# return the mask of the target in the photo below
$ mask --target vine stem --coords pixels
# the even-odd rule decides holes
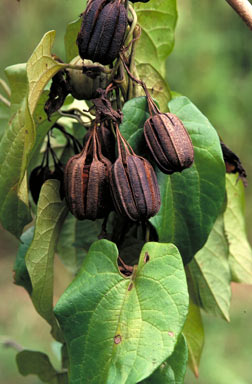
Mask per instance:
[[[106,74],[111,74],[111,70],[107,68],[101,66],[91,65],[80,65],[66,64],[62,64],[62,67],[68,69],[78,70],[83,71],[83,69],[91,70],[97,68],[102,72]]]
[[[0,94],[0,102],[1,102],[7,106],[8,107],[12,106],[11,105],[10,101],[6,99],[3,95]]]
[[[243,20],[248,26],[252,31],[252,4],[247,0],[226,0],[226,1],[235,11]]]

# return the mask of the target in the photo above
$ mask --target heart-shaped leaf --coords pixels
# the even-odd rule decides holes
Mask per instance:
[[[92,245],[77,276],[61,297],[55,308],[55,312],[67,343],[70,357],[70,384],[81,383],[109,384],[136,383],[147,377],[165,360],[171,355],[183,326],[187,312],[188,296],[185,275],[181,258],[175,246],[171,244],[146,243],[142,250],[138,267],[134,269],[132,276],[127,278],[119,274],[117,262],[118,252],[115,244],[105,240],[99,240]]]

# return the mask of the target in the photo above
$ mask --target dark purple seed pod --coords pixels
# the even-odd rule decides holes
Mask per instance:
[[[109,188],[109,173],[112,163],[101,154],[97,140],[96,126],[84,147],[81,153],[70,158],[65,167],[64,182],[65,195],[67,204],[72,214],[80,220],[87,219],[94,220],[105,217],[111,208]]]
[[[88,4],[85,11],[82,15],[82,22],[81,29],[78,35],[77,40],[77,44],[80,52],[86,52],[88,48],[88,44],[92,35],[96,22],[101,11],[107,2],[107,0],[91,0]],[[83,58],[84,58],[81,54],[79,55]]]
[[[104,65],[111,64],[118,55],[123,43],[127,26],[127,12],[124,5],[118,0],[110,2],[99,0],[94,0],[89,3],[87,8],[83,15],[82,25],[77,39],[77,43],[80,57],[83,59],[89,59],[94,62],[98,62]]]
[[[146,121],[144,125],[144,135],[148,146],[157,164],[161,171],[167,174],[171,174],[175,172],[180,172],[192,165],[194,160],[194,151],[191,139],[186,129],[180,119],[176,115],[169,113],[157,113]]]
[[[115,161],[115,139],[114,135],[107,125],[107,121],[101,123],[99,127],[97,129],[97,133],[100,143],[101,147],[101,151],[104,156],[113,162]]]
[[[29,188],[33,199],[35,203],[36,204],[37,204],[39,197],[40,191],[45,181],[51,178],[52,174],[51,170],[49,169],[48,165],[42,166],[44,165],[40,165],[32,170],[32,171],[29,178]]]
[[[130,153],[127,147],[123,149],[120,142],[119,144],[119,157],[113,165],[110,174],[110,181],[111,191],[115,207],[118,213],[123,216],[127,216],[131,221],[144,221],[153,216],[160,210],[160,194],[156,176],[151,164],[145,159],[134,154],[134,152]],[[118,133],[117,133],[118,141],[123,137]],[[124,145],[128,145],[124,138],[123,141]]]

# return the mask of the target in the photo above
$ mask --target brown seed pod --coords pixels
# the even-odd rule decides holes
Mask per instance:
[[[86,219],[95,220],[99,218],[103,218],[109,211],[111,206],[110,202],[109,183],[109,171],[112,163],[101,154],[99,142],[97,136],[96,126],[95,126],[81,153],[70,158],[65,168],[64,180],[66,200],[68,206],[72,214],[77,218],[81,220]]]
[[[171,174],[175,172],[180,172],[185,169],[190,167],[193,163],[194,159],[194,151],[191,139],[186,129],[180,119],[176,115],[169,113],[157,113],[149,118],[144,125],[144,135],[148,146],[157,164],[161,171],[167,174]]]
[[[111,168],[110,179],[111,191],[115,207],[118,213],[123,216],[127,216],[131,221],[144,221],[153,216],[160,210],[160,194],[156,176],[152,167],[146,159],[136,155],[126,141],[119,132],[119,128],[117,126],[117,137],[119,154],[118,158]]]
[[[84,59],[89,59],[94,62],[98,62],[105,65],[107,64],[111,64],[118,55],[123,43],[127,25],[127,12],[124,5],[121,2],[121,0],[117,0],[110,2],[102,0],[92,0],[88,5],[85,12],[83,14],[82,24],[81,29],[78,35],[77,41],[80,57]]]

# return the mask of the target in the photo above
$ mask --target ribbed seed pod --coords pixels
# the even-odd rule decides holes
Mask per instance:
[[[86,9],[82,16],[82,24],[80,32],[77,38],[77,44],[79,48],[82,52],[86,52],[90,38],[91,38],[96,22],[101,11],[107,2],[107,0],[91,0],[88,4]],[[80,57],[84,58],[81,54]]]
[[[120,49],[122,46],[127,25],[127,12],[123,4],[121,4],[121,0],[117,0],[109,2],[100,0],[92,0],[83,15],[82,25],[77,40],[80,57],[84,59],[89,59],[94,62],[98,62],[105,65],[112,63],[119,53]]]
[[[121,143],[119,143],[119,157],[113,165],[110,174],[110,179],[111,191],[115,207],[118,213],[129,218],[131,221],[144,221],[153,216],[160,210],[160,194],[156,176],[152,167],[147,160],[134,154],[134,152],[130,153],[127,147],[121,149]],[[123,140],[125,146],[127,144],[124,138]],[[119,141],[122,136],[117,140]]]
[[[64,180],[66,200],[68,207],[73,215],[80,220],[86,219],[95,220],[104,217],[109,211],[111,206],[110,202],[109,185],[109,172],[111,165],[110,161],[103,156],[100,151],[97,139],[96,126],[93,132],[86,144],[81,153],[70,158],[65,168]]]
[[[186,129],[180,119],[176,115],[169,113],[158,113],[146,120],[144,127],[144,135],[148,146],[157,164],[161,171],[167,174],[171,174],[175,172],[179,172],[191,166],[194,160],[194,151],[191,139]]]

